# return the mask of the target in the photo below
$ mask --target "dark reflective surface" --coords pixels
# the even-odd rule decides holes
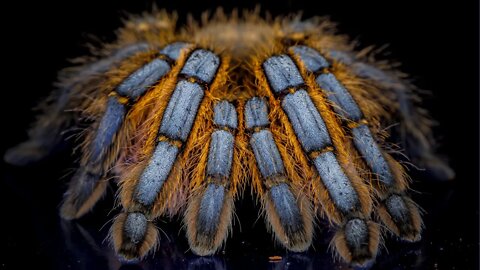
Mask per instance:
[[[262,6],[276,14],[303,9],[307,16],[328,14],[341,23],[341,31],[360,37],[364,45],[390,43],[394,58],[402,61],[404,70],[415,75],[418,84],[423,88],[432,90],[433,96],[424,103],[441,125],[436,130],[443,139],[439,149],[450,158],[457,175],[456,181],[440,183],[429,181],[425,175],[413,173],[413,198],[425,211],[425,231],[421,242],[413,244],[401,243],[390,237],[385,238],[385,245],[371,269],[478,269],[478,88],[478,44],[476,23],[467,19],[478,18],[478,8],[444,3],[419,5],[418,1],[402,1],[402,4],[377,5],[360,2],[351,5],[334,1],[327,2],[299,1],[272,1],[264,2]],[[266,230],[262,219],[258,219],[257,208],[248,197],[236,204],[238,220],[224,250],[214,257],[198,257],[189,252],[185,237],[178,221],[159,220],[158,226],[163,230],[160,247],[154,255],[141,262],[125,264],[118,260],[110,247],[107,237],[111,221],[119,209],[113,209],[114,190],[110,189],[105,199],[96,206],[94,212],[75,222],[66,222],[59,219],[57,210],[74,163],[66,150],[33,167],[17,168],[1,163],[0,200],[1,209],[0,216],[1,241],[0,264],[1,269],[132,269],[327,269],[351,269],[348,265],[334,260],[327,248],[332,234],[321,221],[312,249],[304,254],[288,253],[273,244],[272,237]],[[34,116],[30,109],[38,99],[48,93],[57,70],[67,64],[65,59],[83,54],[84,33],[91,33],[107,40],[113,37],[112,30],[119,25],[118,14],[123,10],[139,12],[151,6],[151,2],[105,1],[66,1],[55,4],[39,2],[12,2],[4,9],[32,26],[28,30],[20,24],[4,20],[4,35],[14,41],[7,42],[2,65],[10,69],[4,71],[2,93],[2,141],[0,154],[25,138],[25,129]],[[180,15],[213,7],[221,2],[188,1],[180,3],[174,1],[165,3],[169,9],[180,9]],[[226,6],[254,7],[255,2],[234,2]],[[279,262],[269,262],[269,256],[283,256]]]
[[[4,243],[7,247],[6,257],[2,259],[2,264],[10,269],[21,269],[23,265],[38,265],[52,269],[217,269],[351,269],[349,266],[333,259],[328,249],[329,240],[332,235],[325,224],[320,223],[321,230],[317,231],[314,247],[307,253],[289,253],[274,245],[271,236],[267,233],[262,219],[257,220],[257,209],[248,197],[237,205],[237,215],[242,218],[242,222],[235,221],[233,236],[229,238],[225,249],[216,256],[208,257],[198,257],[189,252],[184,233],[180,228],[181,224],[177,221],[160,220],[157,225],[162,229],[160,246],[155,255],[136,263],[125,263],[119,260],[109,245],[108,232],[112,219],[119,209],[112,209],[113,190],[94,208],[94,212],[75,222],[64,221],[59,218],[56,210],[61,199],[61,194],[65,181],[55,181],[62,175],[59,166],[67,166],[69,157],[61,156],[33,167],[19,169],[2,164],[3,179],[1,188],[8,195],[1,198],[4,208],[2,222],[6,233]],[[422,182],[414,185],[421,193],[414,193],[415,200],[426,210],[425,221],[426,228],[421,242],[412,244],[398,242],[391,237],[386,237],[385,245],[375,263],[370,269],[473,269],[478,257],[478,212],[475,205],[467,205],[475,202],[474,193],[466,189],[459,180],[451,183]],[[283,257],[280,261],[269,262],[269,257],[275,255]]]

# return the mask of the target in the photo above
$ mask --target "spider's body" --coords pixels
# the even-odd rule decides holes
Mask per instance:
[[[377,218],[393,233],[405,240],[415,241],[420,238],[422,224],[417,205],[406,195],[407,185],[403,168],[384,148],[382,126],[401,121],[402,137],[413,142],[415,158],[429,169],[448,177],[452,172],[433,155],[428,139],[428,126],[423,115],[411,103],[413,95],[399,74],[363,60],[364,54],[355,54],[344,36],[335,35],[328,21],[290,19],[266,21],[253,14],[231,18],[219,13],[211,20],[204,19],[202,27],[194,23],[175,33],[175,18],[163,12],[130,19],[120,32],[118,42],[97,52],[100,58],[63,73],[58,93],[52,96],[59,101],[46,107],[46,113],[32,130],[31,140],[8,153],[6,158],[14,163],[31,162],[49,153],[58,140],[56,136],[70,124],[91,123],[84,133],[80,134],[83,141],[80,165],[71,182],[61,209],[62,216],[67,219],[79,218],[91,209],[104,192],[112,175],[118,180],[120,200],[123,210],[114,221],[111,232],[115,250],[127,258],[143,257],[157,242],[157,229],[153,222],[158,217],[183,213],[188,239],[193,252],[199,255],[213,254],[226,239],[231,224],[235,201],[248,185],[260,200],[267,221],[278,241],[290,251],[304,251],[311,245],[316,216],[325,217],[337,231],[334,240],[335,250],[348,262],[361,264],[375,257],[381,236]]]

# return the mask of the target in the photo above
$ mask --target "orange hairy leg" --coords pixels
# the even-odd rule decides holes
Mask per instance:
[[[233,208],[233,201],[236,194],[236,186],[238,182],[238,167],[241,166],[234,157],[239,155],[239,150],[235,143],[235,135],[238,125],[236,106],[224,99],[226,97],[212,88],[211,95],[217,94],[220,99],[212,104],[213,111],[209,110],[205,116],[210,122],[209,132],[201,132],[210,135],[210,141],[203,145],[198,145],[202,150],[197,161],[190,186],[191,190],[184,219],[188,238],[192,251],[199,255],[206,255],[213,254],[225,241],[232,222]]]
[[[116,161],[119,155],[120,149],[125,146],[129,138],[131,124],[126,117],[132,107],[144,94],[150,90],[152,84],[163,77],[170,69],[170,63],[174,61],[169,55],[173,56],[171,50],[175,45],[163,48],[159,53],[151,52],[138,55],[120,66],[120,68],[109,72],[109,79],[98,89],[102,92],[107,94],[100,94],[85,111],[92,117],[99,119],[90,128],[82,147],[83,151],[80,166],[73,178],[65,195],[65,200],[61,209],[62,217],[69,219],[78,218],[93,207],[95,203],[102,195],[107,185],[106,181],[102,179],[108,175],[110,169]]]
[[[266,100],[260,97],[252,97],[246,101],[244,109],[244,121],[247,134],[247,138],[250,148],[247,150],[252,158],[249,165],[252,174],[253,188],[261,202],[267,223],[280,243],[290,250],[299,252],[308,249],[311,243],[313,234],[313,220],[310,202],[300,190],[303,187],[294,181],[299,179],[295,171],[285,169],[286,165],[279,149],[281,147],[274,138],[268,113],[269,111]]]
[[[180,56],[177,63],[163,81],[156,85],[131,111],[127,117],[135,124],[132,128],[136,135],[128,144],[121,155],[121,159],[117,163],[119,178],[119,184],[120,188],[119,193],[122,205],[126,210],[135,207],[133,199],[133,189],[152,152],[157,139],[156,134],[158,129],[162,114],[173,91],[176,84],[176,79],[181,68],[185,61],[186,55],[190,48],[185,48],[185,51]],[[129,224],[133,224],[137,220],[142,223],[142,227],[143,231],[137,236],[133,235],[134,231],[130,230],[129,238],[125,242],[125,226],[129,216],[127,211],[126,213],[121,213],[115,220],[111,230],[111,237],[115,250],[126,258],[131,259],[139,257],[146,254],[157,242],[158,232],[151,220],[147,220],[144,215],[131,215]],[[161,109],[160,113],[156,112]]]
[[[106,72],[105,79],[91,88],[82,89],[81,95],[87,95],[77,109],[82,109],[86,119],[98,119],[87,131],[82,148],[82,156],[79,168],[73,178],[65,195],[65,199],[61,209],[62,216],[67,219],[78,218],[90,210],[103,194],[107,186],[107,181],[103,180],[108,176],[110,170],[120,154],[120,149],[125,146],[131,134],[129,122],[124,120],[131,106],[136,103],[153,84],[167,73],[171,65],[176,59],[175,46],[165,49],[159,53],[155,49],[161,42],[168,39],[168,31],[164,31],[155,38],[135,28],[126,27],[119,35],[119,43],[134,43],[114,54],[113,60],[105,59],[95,64],[94,72]],[[113,69],[111,66],[115,60],[128,58]],[[138,51],[150,51],[143,53],[138,53]],[[168,16],[165,20],[171,20]],[[115,48],[115,44],[109,47]]]
[[[372,184],[376,189],[376,194],[379,198],[378,213],[384,224],[397,235],[406,240],[415,241],[419,239],[422,225],[420,214],[417,207],[404,191],[408,188],[402,166],[379,146],[375,137],[379,137],[368,124],[370,119],[371,126],[376,127],[375,121],[378,121],[378,115],[384,113],[372,99],[366,99],[361,96],[366,94],[361,85],[350,83],[356,79],[349,79],[347,74],[334,66],[330,67],[329,63],[316,51],[309,47],[300,45],[291,48],[291,53],[297,55],[297,59],[303,67],[304,72],[309,72],[311,84],[315,86],[315,93],[327,96],[338,115],[352,138],[356,156],[360,156],[364,167],[368,168],[372,173],[371,177],[375,180]],[[365,83],[363,87],[373,92],[377,89]],[[312,63],[313,59],[318,62],[322,62],[325,67],[318,67]],[[344,81],[347,88],[340,82]]]
[[[339,50],[332,48],[328,48],[330,58],[343,64],[345,69],[351,73],[365,80],[376,88],[382,91],[373,91],[370,97],[366,101],[376,100],[378,103],[387,108],[389,112],[383,120],[388,125],[392,124],[392,120],[398,121],[392,130],[393,139],[398,141],[401,147],[405,149],[406,153],[411,161],[417,166],[426,170],[428,176],[440,180],[449,180],[454,178],[455,174],[453,170],[449,167],[447,163],[435,154],[435,140],[431,129],[434,123],[425,110],[417,106],[421,102],[420,94],[420,90],[409,82],[407,75],[393,69],[394,64],[387,61],[375,61],[376,53],[371,46],[361,51],[356,55],[347,51]]]
[[[139,161],[132,166],[125,166],[126,174],[121,177],[121,201],[127,215],[139,215],[149,221],[144,225],[149,227],[153,219],[164,214],[172,216],[187,202],[186,194],[190,182],[194,186],[200,183],[205,170],[205,153],[204,148],[208,143],[208,135],[211,131],[212,127],[210,111],[212,107],[214,94],[219,88],[224,87],[228,65],[228,58],[224,57],[220,58],[216,53],[205,49],[198,48],[190,50],[183,60],[172,72],[170,77],[162,84],[156,87],[161,93],[157,96],[154,108],[142,126],[144,138],[140,137],[136,143],[142,144],[144,156],[132,158]],[[141,241],[132,247],[132,241],[136,239],[131,228],[133,223],[125,223],[117,227],[123,228],[123,237],[114,237],[121,232],[113,231],[115,249],[126,258],[141,257],[145,255],[144,250],[149,250],[152,246],[144,247],[152,243],[148,241]],[[147,234],[149,230],[145,229],[142,233]],[[127,155],[126,160],[131,159]]]
[[[139,53],[138,55],[131,57],[125,62],[121,63],[116,69],[110,70],[107,78],[96,87],[96,92],[92,93],[91,100],[94,100],[88,106],[82,104],[85,108],[83,113],[87,119],[106,119],[102,121],[95,122],[86,132],[85,138],[82,148],[82,157],[80,163],[80,167],[75,174],[65,195],[65,200],[61,209],[61,213],[63,217],[69,219],[78,218],[91,209],[97,200],[102,196],[107,185],[107,181],[101,179],[107,176],[108,171],[115,161],[119,151],[120,146],[124,144],[125,126],[122,122],[128,100],[119,96],[112,90],[112,86],[118,84],[130,74],[140,67],[151,57],[146,53]],[[103,131],[114,132],[107,138],[101,134]],[[118,118],[113,125],[109,126],[109,121],[116,120],[113,118]],[[104,145],[102,140],[107,140],[108,144]]]
[[[315,175],[310,182],[314,203],[322,205],[322,211],[332,223],[340,227],[334,240],[338,252],[345,260],[357,264],[363,264],[375,257],[379,240],[378,226],[370,220],[372,204],[371,192],[368,184],[363,182],[353,164],[346,147],[347,138],[341,127],[340,123],[329,106],[327,101],[323,96],[315,95],[307,75],[302,74],[292,59],[281,47],[276,53],[270,53],[263,62],[254,63],[254,71],[259,82],[258,89],[268,97],[272,107],[279,108],[280,114],[284,113],[282,121],[289,122],[294,134],[290,140],[298,140],[297,146],[301,144],[302,150],[294,150],[293,153],[303,151],[305,155],[304,159],[308,160],[308,165]],[[343,243],[341,239],[349,240]],[[370,244],[364,246],[365,241]]]

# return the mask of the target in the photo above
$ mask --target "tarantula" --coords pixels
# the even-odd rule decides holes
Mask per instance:
[[[118,195],[122,210],[115,219],[111,229],[111,238],[115,251],[127,259],[142,258],[157,245],[158,232],[154,222],[160,216],[182,215],[191,251],[200,256],[214,254],[226,240],[233,221],[234,203],[248,186],[261,203],[261,212],[277,241],[288,250],[300,252],[311,246],[316,218],[325,218],[336,232],[332,242],[334,249],[346,262],[361,265],[375,258],[382,233],[378,221],[399,238],[408,241],[420,240],[422,225],[420,210],[408,195],[407,176],[402,165],[391,155],[394,150],[385,140],[393,133],[414,162],[439,177],[450,178],[454,173],[434,154],[430,132],[430,122],[423,111],[417,107],[415,89],[402,74],[385,62],[375,62],[372,49],[354,52],[355,45],[344,36],[336,34],[334,24],[320,17],[302,21],[299,16],[264,20],[255,12],[227,15],[219,11],[211,18],[204,16],[200,24],[191,19],[186,27],[177,29],[175,14],[159,11],[130,18],[118,32],[118,41],[92,51],[92,57],[79,59],[80,64],[61,73],[57,89],[43,105],[43,113],[30,131],[30,139],[7,152],[5,158],[10,163],[20,165],[37,161],[50,154],[62,138],[62,132],[72,126],[89,126],[78,134],[82,152],[78,168],[69,183],[60,212],[64,219],[76,219],[86,214],[103,195],[112,177],[118,185]],[[392,123],[399,123],[396,127],[386,130]]]

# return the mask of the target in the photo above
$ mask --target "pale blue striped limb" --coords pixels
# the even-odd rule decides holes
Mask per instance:
[[[157,145],[145,168],[140,176],[139,182],[136,187],[135,192],[135,200],[139,203],[146,206],[151,206],[155,201],[160,190],[168,176],[179,152],[179,147],[166,141],[160,141]]]
[[[98,78],[118,63],[139,52],[148,50],[149,46],[145,43],[135,43],[114,51],[111,55],[92,63],[85,65],[75,72],[70,73],[66,72],[62,81],[54,92],[47,100],[50,104],[42,111],[42,115],[28,132],[28,140],[8,150],[4,156],[4,160],[8,163],[18,166],[23,166],[37,162],[47,157],[51,154],[56,151],[57,146],[61,145],[65,137],[62,133],[73,123],[75,114],[66,110],[72,110],[72,100],[78,96],[78,92],[85,85],[92,80]]]
[[[164,112],[158,133],[166,139],[158,143],[154,152],[146,166],[135,189],[134,196],[135,201],[148,208],[152,207],[165,181],[168,177],[179,152],[179,146],[171,141],[186,142],[189,135],[200,104],[204,97],[204,87],[196,82],[191,82],[187,80],[182,80],[177,83],[175,88]],[[206,81],[212,81],[216,71],[220,62],[218,56],[211,52],[201,49],[197,49],[188,57],[180,74],[201,78]],[[161,165],[161,170],[156,168]]]
[[[245,114],[246,127],[251,130],[250,145],[254,154],[257,166],[260,172],[265,190],[264,198],[264,202],[268,221],[272,227],[276,237],[284,246],[293,251],[305,251],[310,245],[312,237],[312,223],[310,210],[307,205],[303,205],[304,209],[302,210],[299,205],[301,201],[297,199],[293,192],[286,174],[282,158],[272,134],[268,127],[270,123],[268,116],[268,108],[265,100],[257,97],[253,97],[246,102],[244,115]]]
[[[444,160],[441,159],[436,155],[434,147],[434,140],[430,134],[425,132],[418,128],[419,123],[424,122],[423,117],[414,106],[411,90],[409,84],[403,81],[396,76],[369,63],[363,62],[350,53],[342,51],[330,50],[329,54],[332,59],[349,65],[354,73],[360,77],[370,79],[384,88],[393,91],[394,95],[399,105],[397,115],[401,124],[393,128],[397,131],[403,146],[406,150],[409,156],[417,165],[426,167],[427,172],[431,174],[435,179],[444,180],[454,179],[455,173]]]
[[[360,122],[365,118],[357,103],[346,88],[343,85],[332,73],[322,73],[317,76],[316,82],[325,93],[328,99],[335,105],[333,109],[343,117],[348,120],[359,124],[352,128],[352,133],[354,144],[367,164],[370,168],[386,186],[393,187],[395,183],[391,170],[382,152],[377,143],[374,139],[368,126]],[[301,61],[308,63],[321,60],[313,60],[310,58],[325,60],[317,51],[317,54],[312,53],[308,54],[297,54]],[[319,69],[311,69],[311,65],[305,64],[309,72],[316,73]],[[292,51],[296,51],[295,46]]]
[[[198,84],[183,80],[178,82],[164,113],[160,127],[159,133],[173,140],[178,140],[185,142],[189,134],[197,113],[201,101],[203,100],[204,94],[202,87]]]
[[[286,114],[300,144],[318,173],[321,184],[321,188],[325,188],[336,210],[335,215],[339,212],[340,224],[341,228],[339,228],[334,239],[337,252],[350,262],[361,264],[375,257],[378,244],[378,231],[375,224],[369,221],[370,213],[364,213],[358,193],[345,171],[337,159],[330,134],[320,113],[314,104],[308,92],[304,81],[299,70],[292,59],[287,54],[269,57],[263,64],[264,71],[273,93],[281,102],[282,109]],[[296,46],[291,50],[301,58],[305,58],[304,64],[307,69],[315,69],[316,72],[321,73],[329,67],[328,62],[317,52],[305,46]],[[358,244],[365,241],[373,241],[371,245]],[[350,100],[344,100],[351,106],[357,106]],[[267,169],[275,168],[272,162]],[[330,203],[322,201],[321,204]],[[284,205],[284,209],[290,209]]]
[[[156,229],[147,230],[130,228],[129,218],[135,213],[139,218],[132,219],[144,227],[143,217],[149,219],[148,224],[152,223],[155,218],[164,213],[151,211],[155,204],[163,204],[167,203],[159,200],[159,195],[162,191],[175,163],[182,150],[182,146],[187,142],[201,103],[205,96],[205,90],[214,79],[220,64],[220,57],[210,51],[202,49],[195,49],[188,56],[179,74],[177,83],[163,113],[157,134],[157,141],[152,154],[146,162],[133,191],[132,204],[125,212],[118,216],[127,215],[126,222],[122,223],[121,219],[116,219],[113,227],[120,227],[123,232],[123,237],[113,238],[114,245],[120,254],[126,257],[143,257],[154,245],[145,234]],[[219,230],[219,220],[222,216],[225,203],[229,198],[224,185],[208,185],[201,197],[194,205],[197,209],[193,212],[200,213],[196,221],[199,226],[194,226],[210,240],[215,230]],[[221,167],[225,165],[231,166],[231,162],[223,160],[234,155],[230,151],[234,147],[229,145],[228,135],[218,133],[215,137],[218,143],[211,146],[212,157],[209,161],[210,165],[206,172],[215,173],[226,173],[229,169]],[[171,48],[165,51],[165,57],[178,57],[179,53]],[[172,48],[180,48],[185,45],[172,44]],[[231,118],[218,116],[229,123]],[[214,252],[219,245],[214,248],[209,246],[209,251]],[[137,92],[131,90],[132,95],[137,97]],[[148,70],[145,74],[153,74]],[[142,238],[138,244],[134,242]],[[233,144],[233,138],[229,141]],[[227,204],[227,208],[232,206]],[[138,80],[143,82],[147,80]]]
[[[391,218],[398,229],[398,233],[405,238],[417,238],[420,228],[415,224],[419,218],[418,211],[414,205],[411,205],[409,198],[403,195],[404,191],[399,189],[402,185],[402,179],[396,179],[393,174],[393,170],[381,148],[375,140],[370,129],[367,125],[362,112],[357,103],[349,92],[335,76],[327,71],[318,73],[319,69],[309,63],[321,60],[312,60],[311,58],[325,59],[318,52],[307,54],[297,54],[301,62],[303,61],[308,71],[317,75],[316,82],[325,93],[328,99],[335,105],[334,108],[340,116],[349,121],[355,122],[351,129],[354,145],[362,157],[365,162],[378,179],[388,190],[383,196],[386,200],[384,204],[391,217],[382,216],[383,219]],[[358,71],[360,74],[368,74],[379,79],[383,75],[378,70],[372,73],[372,69],[362,65]],[[344,60],[353,65],[353,59],[349,59],[348,55],[337,54],[338,58]],[[397,196],[397,192],[403,193]]]
[[[343,169],[338,162],[334,154],[329,152],[333,150],[332,143],[328,130],[318,110],[314,105],[307,91],[301,87],[297,87],[294,92],[289,92],[284,95],[281,105],[287,116],[301,145],[307,154],[320,153],[319,155],[313,157],[312,162],[320,176],[322,183],[327,189],[332,201],[340,212],[347,214],[355,211],[359,208],[360,202],[357,194]],[[285,54],[268,58],[263,64],[266,76],[273,90],[277,93],[285,93],[285,90],[295,85],[302,86],[304,82],[298,69],[291,58]],[[296,50],[301,52],[300,56],[309,57],[316,57],[319,59],[313,59],[308,61],[306,65],[320,69],[327,67],[324,59],[310,50],[301,47]],[[285,78],[294,78],[296,83],[286,82]],[[283,75],[287,73],[295,74],[289,76]],[[291,81],[294,79],[287,79]]]
[[[214,253],[225,240],[230,226],[233,212],[233,200],[232,196],[229,192],[230,184],[230,178],[233,160],[234,148],[234,136],[233,132],[237,127],[237,114],[234,105],[226,101],[219,101],[214,107],[213,123],[217,130],[212,133],[208,155],[205,183],[200,191],[189,200],[188,207],[185,220],[189,242],[193,252],[199,255],[209,255]]]
[[[299,71],[294,63],[291,58],[286,55],[279,55],[268,58],[262,65],[270,86],[274,93],[278,94],[284,92],[290,88],[295,88],[300,86],[304,84],[303,79]]]
[[[91,208],[103,193],[99,188],[106,188],[105,184],[99,184],[100,180],[116,159],[116,156],[107,160],[110,154],[116,155],[116,153],[109,153],[115,139],[123,125],[124,119],[131,105],[137,100],[149,89],[154,85],[165,75],[169,72],[171,67],[169,63],[162,59],[156,58],[135,71],[116,87],[115,91],[110,94],[107,100],[106,109],[92,133],[92,140],[85,147],[80,166],[70,182],[69,187],[65,195],[65,199],[61,209],[62,216],[67,219],[78,218]],[[171,53],[168,46],[160,51],[160,55],[166,49]],[[104,68],[108,65],[103,64],[100,68]],[[176,46],[178,50],[184,48]]]

